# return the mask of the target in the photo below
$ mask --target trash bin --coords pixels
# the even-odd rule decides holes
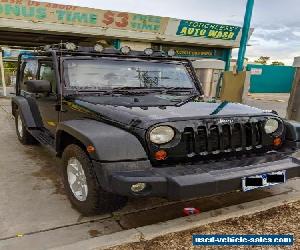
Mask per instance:
[[[220,60],[214,59],[203,59],[201,60],[197,60],[193,61],[193,65],[195,69],[196,73],[196,74],[202,85],[203,90],[204,92],[204,96],[210,98],[216,98],[216,97],[218,90],[217,91],[218,86],[221,86],[220,81],[221,76],[224,71],[225,67],[225,62]]]

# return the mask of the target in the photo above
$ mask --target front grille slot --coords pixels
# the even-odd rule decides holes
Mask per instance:
[[[195,144],[194,132],[193,128],[189,127],[188,127],[184,129],[183,136],[183,140],[185,141],[186,149],[186,153],[189,154],[193,153],[194,152]]]
[[[252,144],[253,146],[257,146],[261,144],[261,128],[259,123],[252,123]]]
[[[220,148],[220,137],[219,130],[218,126],[211,126],[209,130],[208,140],[209,150],[210,151],[218,151]]]
[[[246,142],[246,147],[251,147],[252,145],[252,124],[248,122],[248,124],[247,122],[244,126],[245,128]]]
[[[233,151],[251,150],[255,148],[259,148],[262,147],[262,122],[247,122],[222,124],[216,125],[213,121],[208,123],[200,126],[196,128],[188,127],[185,128],[183,134],[182,139],[184,142],[186,154],[190,157],[193,155],[202,155],[223,153],[227,153]]]
[[[197,144],[198,148],[197,148],[196,152],[199,153],[207,152],[208,150],[208,137],[207,130],[205,126],[199,126],[197,132]]]
[[[231,130],[230,125],[227,124],[222,126],[222,130],[223,136],[222,135],[223,143],[223,150],[229,150],[231,147]]]
[[[237,124],[237,123],[232,126],[232,134],[231,138],[232,144],[232,148],[238,148],[242,147],[242,133],[241,124]]]

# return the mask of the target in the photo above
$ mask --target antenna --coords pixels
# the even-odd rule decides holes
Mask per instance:
[[[59,69],[60,77],[59,75],[60,85],[60,89],[61,87],[60,92],[60,111],[64,110],[63,109],[62,104],[63,106],[63,85],[61,80],[62,68],[60,64],[61,64],[61,58],[63,54],[61,49],[60,51],[60,56],[59,65]],[[63,48],[63,42],[61,39],[61,48]]]

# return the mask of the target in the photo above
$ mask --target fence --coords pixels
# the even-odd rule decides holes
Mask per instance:
[[[294,77],[295,73],[295,69],[291,66],[279,66],[267,65],[247,64],[247,70],[251,72],[250,87],[250,92],[253,93],[289,93],[291,90]]]

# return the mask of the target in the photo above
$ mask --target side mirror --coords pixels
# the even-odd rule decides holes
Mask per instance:
[[[25,81],[24,85],[26,86],[28,92],[33,93],[50,93],[51,91],[51,85],[49,81],[45,80],[27,80],[29,81]]]

